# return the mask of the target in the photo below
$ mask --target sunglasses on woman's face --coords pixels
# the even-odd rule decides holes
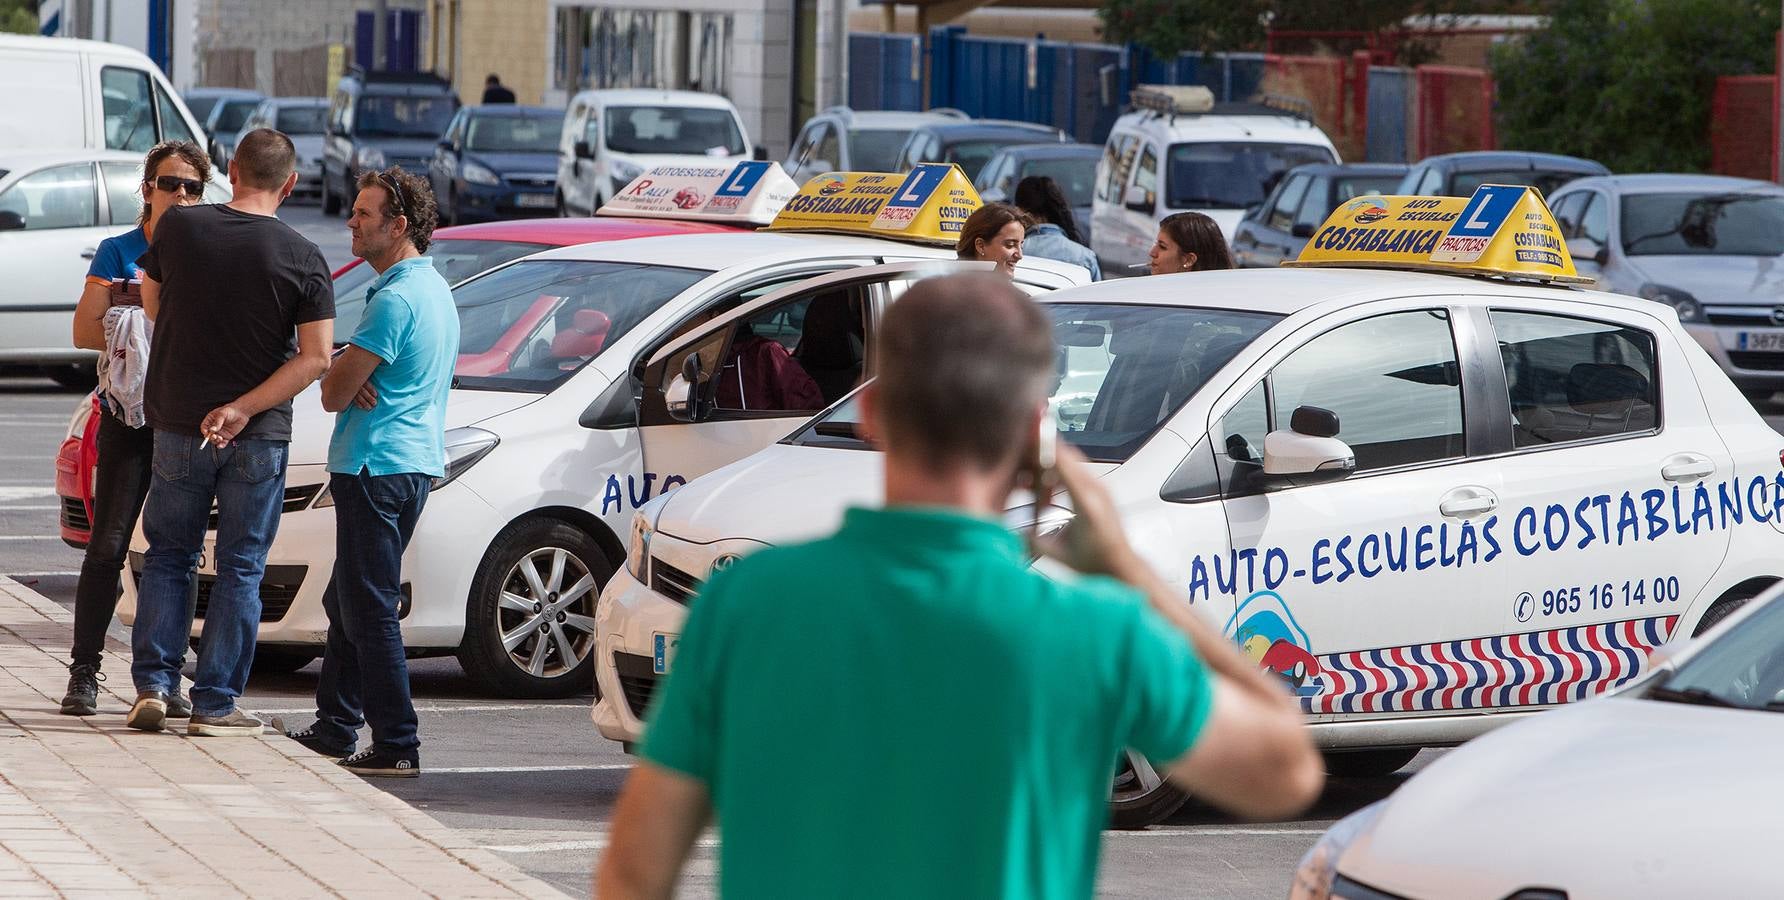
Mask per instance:
[[[154,178],[151,182],[156,188],[164,192],[173,193],[182,189],[187,197],[202,197],[204,182],[194,179],[187,179],[169,175],[161,175]]]

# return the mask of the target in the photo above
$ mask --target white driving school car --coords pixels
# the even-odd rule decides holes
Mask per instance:
[[[774,163],[744,161],[651,170],[602,213],[748,222],[787,206],[766,232],[647,236],[550,250],[494,269],[454,287],[461,326],[460,356],[447,411],[448,473],[436,482],[404,558],[400,626],[411,653],[457,653],[471,677],[508,696],[564,696],[586,689],[591,681],[594,599],[612,572],[624,567],[624,532],[633,511],[652,498],[780,437],[848,391],[874,366],[869,351],[873,314],[929,266],[954,265],[949,230],[979,205],[964,174],[945,164],[906,174],[843,173],[814,180],[812,197],[833,182],[847,185],[811,203]],[[335,527],[325,461],[331,418],[301,398],[295,410],[284,514],[266,562],[258,655],[301,663],[320,653],[328,623],[321,601],[334,561]],[[647,468],[639,453],[640,433],[674,420],[637,398],[647,359],[692,332],[726,341],[709,347],[704,381],[720,388],[692,428],[676,427],[691,450]],[[1089,275],[1079,267],[1034,258],[1018,267],[1017,281],[1041,290],[1086,283]],[[903,199],[915,214],[887,228],[872,224]],[[127,624],[135,618],[136,578],[127,578],[120,614]],[[212,534],[198,569],[201,578],[215,574]],[[708,323],[729,311],[738,326],[719,332]],[[130,559],[138,573],[146,543],[138,534]],[[847,213],[815,209],[839,198],[851,204]],[[779,364],[766,378],[751,368],[767,358]],[[853,230],[850,234],[780,233],[791,229]]]
[[[1524,188],[1485,187],[1472,198],[1366,197],[1340,208],[1312,238],[1299,264],[1337,267],[1202,272],[1095,284],[1040,296],[1060,345],[1053,407],[1062,436],[1088,456],[1119,506],[1136,548],[1201,611],[1298,697],[1334,774],[1391,773],[1425,746],[1457,744],[1521,714],[1594,695],[1638,675],[1654,647],[1721,615],[1784,574],[1784,445],[1663,304],[1569,287],[1573,270],[1539,195]],[[686,607],[710,572],[762,547],[813,538],[834,529],[847,505],[881,503],[881,461],[857,436],[855,403],[846,399],[781,441],[643,508],[633,521],[627,566],[603,591],[596,611],[599,698],[592,719],[607,738],[638,741],[658,679],[669,670]],[[1114,784],[1114,822],[1129,827],[1158,821],[1183,802],[1144,759],[1129,758]],[[644,438],[645,466],[676,451]],[[1015,508],[1012,526],[1038,520],[1033,509]]]

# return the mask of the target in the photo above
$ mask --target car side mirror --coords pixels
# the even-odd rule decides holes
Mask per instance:
[[[0,210],[0,231],[23,230],[27,227],[24,217],[18,212],[13,210]]]
[[[702,412],[699,395],[701,385],[702,367],[698,352],[692,352],[684,361],[681,372],[672,377],[665,391],[665,406],[670,417],[682,422],[696,422],[701,418]]]
[[[438,141],[438,147],[444,150],[451,151],[454,147],[453,141],[448,138],[443,138]]]
[[[1572,238],[1568,243],[1568,249],[1571,256],[1577,261],[1590,261],[1601,265],[1608,261],[1608,250],[1596,241],[1585,237]]]
[[[595,155],[589,143],[585,140],[576,140],[573,146],[573,151],[576,158],[590,160],[594,159]]]
[[[1298,238],[1308,238],[1312,237],[1315,231],[1315,226],[1309,223],[1296,223],[1292,227],[1290,232],[1291,236]]]
[[[767,161],[769,157],[767,148],[763,145],[757,144],[752,149],[752,160],[757,161]]]
[[[1272,488],[1315,484],[1342,479],[1352,473],[1356,466],[1354,451],[1336,436],[1339,430],[1338,416],[1333,411],[1311,406],[1301,406],[1292,413],[1289,430],[1271,432],[1265,436],[1261,477],[1264,484]]]
[[[1149,213],[1153,211],[1153,199],[1150,193],[1138,185],[1133,185],[1128,187],[1124,195],[1124,204],[1127,209],[1138,212]]]

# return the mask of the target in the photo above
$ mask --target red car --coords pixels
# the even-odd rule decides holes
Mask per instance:
[[[677,221],[602,217],[502,221],[441,228],[435,232],[428,256],[450,284],[515,259],[555,247],[660,235],[736,231],[734,226]],[[89,393],[78,406],[56,458],[56,486],[60,501],[60,534],[65,543],[80,550],[88,543],[92,510],[92,483],[97,457],[95,437],[98,425],[96,394]],[[540,307],[517,321],[495,345],[480,353],[460,355],[456,368],[460,374],[477,375],[505,371],[508,357],[523,344],[531,330],[554,311],[542,297]],[[334,333],[344,342],[357,324],[366,302],[366,290],[377,274],[357,258],[333,273],[337,315]],[[564,340],[595,341],[605,339],[605,323],[577,319],[575,331],[559,337]]]

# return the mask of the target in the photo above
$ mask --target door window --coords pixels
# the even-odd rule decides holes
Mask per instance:
[[[23,177],[0,195],[0,212],[14,213],[21,219],[25,230],[41,230],[97,226],[96,194],[93,167],[89,162],[44,169]]]
[[[1157,158],[1152,147],[1148,144],[1141,155],[1134,177],[1134,185],[1145,191],[1146,203],[1148,207],[1155,205],[1157,197]]]
[[[1501,349],[1513,418],[1514,446],[1522,449],[1652,430],[1659,420],[1654,337],[1648,332],[1611,323],[1547,314],[1493,310],[1488,314]]]
[[[1418,195],[1437,195],[1440,191],[1443,177],[1441,172],[1434,168],[1428,168],[1421,179],[1417,188],[1414,193]]]
[[[1331,201],[1331,182],[1324,178],[1310,179],[1309,188],[1296,214],[1293,225],[1298,228],[1304,226],[1303,233],[1309,234],[1321,224],[1332,211],[1333,205]]]
[[[795,298],[748,316],[736,325],[719,370],[714,400],[716,409],[743,412],[779,411],[815,412],[847,393],[860,381],[866,359],[861,305],[850,289],[839,290]]]
[[[1458,361],[1446,310],[1419,310],[1378,316],[1344,325],[1313,339],[1279,364],[1271,374],[1275,428],[1286,428],[1292,411],[1304,404],[1336,412],[1340,425],[1339,437],[1354,451],[1359,472],[1461,457],[1464,453],[1462,403]]]
[[[816,150],[816,159],[824,163],[826,167],[833,168],[840,165],[841,158],[838,140],[838,129],[824,125],[822,134]]]
[[[1267,225],[1272,229],[1285,232],[1289,231],[1295,216],[1307,192],[1310,176],[1298,175],[1290,178],[1279,195],[1268,219]]]
[[[809,124],[802,132],[796,141],[789,157],[791,162],[788,168],[795,170],[808,164],[814,159],[813,153],[819,133],[825,126],[822,122]]]
[[[1226,492],[1230,494],[1238,493],[1242,488],[1235,479],[1242,470],[1233,463],[1262,464],[1264,440],[1270,429],[1270,418],[1266,383],[1261,381],[1244,395],[1210,432],[1219,443],[1215,447]]]
[[[1595,191],[1585,191],[1589,198],[1579,224],[1579,235],[1590,240],[1597,242],[1601,247],[1608,246],[1608,205],[1604,197]]]
[[[1106,170],[1104,181],[1099,187],[1099,198],[1112,202],[1120,203],[1122,190],[1127,181],[1127,168],[1138,140],[1136,136],[1130,134],[1113,137],[1105,146],[1104,162]]]
[[[110,149],[145,152],[156,143],[156,129],[152,107],[152,85],[148,73],[141,70],[107,66],[101,70],[101,85],[106,146]]]
[[[1585,203],[1592,194],[1586,191],[1580,191],[1568,195],[1557,202],[1552,210],[1563,238],[1570,239],[1577,237],[1581,213]]]
[[[196,142],[194,135],[179,110],[178,105],[164,88],[157,83],[154,90],[160,125],[160,140],[179,140]]]
[[[143,202],[141,191],[142,184],[141,169],[136,164],[123,162],[101,162],[101,168],[109,204],[109,222],[115,225],[136,225]]]

